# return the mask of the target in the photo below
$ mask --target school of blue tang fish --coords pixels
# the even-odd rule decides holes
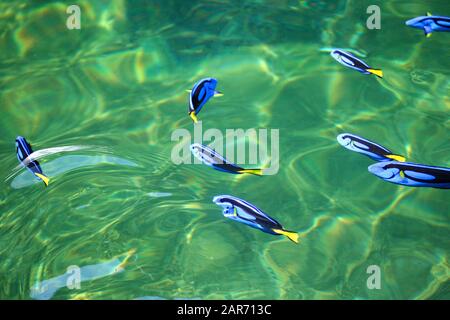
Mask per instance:
[[[450,168],[407,162],[405,157],[394,152],[379,144],[355,134],[343,133],[337,136],[338,143],[346,149],[365,155],[376,162],[367,168],[370,173],[387,182],[412,187],[427,187],[445,189],[450,189]],[[276,220],[251,203],[237,197],[229,195],[216,195],[212,201],[223,209],[223,216],[269,234],[285,236],[294,243],[299,243],[299,236],[296,232],[287,230]],[[193,156],[206,165],[218,171],[234,174],[250,174],[260,176],[264,175],[264,168],[243,168],[228,160],[210,147],[194,142],[190,147]],[[211,77],[198,80],[189,92],[188,115],[195,124],[199,122],[198,115],[202,109],[211,98],[222,96],[221,92],[217,90],[218,80]],[[46,176],[41,167],[29,142],[23,136],[17,136],[16,141],[16,154],[21,165],[27,169],[38,179],[48,186],[51,178]],[[342,49],[336,48],[331,50],[330,55],[338,62],[346,67],[367,75],[373,74],[382,80],[384,71],[372,67],[354,55]],[[407,26],[422,29],[427,37],[431,36],[432,32],[450,32],[450,17],[436,16],[429,13],[425,16],[420,16],[405,22]]]

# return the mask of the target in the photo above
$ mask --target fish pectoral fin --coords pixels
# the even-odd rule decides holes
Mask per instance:
[[[403,178],[405,178],[404,170],[403,172],[402,169],[399,173],[399,175]]]
[[[263,175],[263,169],[244,169],[242,170],[238,170],[237,172],[241,174],[247,173],[250,174],[261,176]]]
[[[44,182],[45,186],[48,186],[49,182],[50,179],[44,175],[42,174],[36,173],[34,174]]]
[[[189,115],[194,122],[195,123],[199,122],[198,121],[198,119],[196,115],[195,116],[195,112],[190,112]]]
[[[287,237],[292,241],[296,243],[299,243],[299,235],[295,232],[279,229],[272,229],[272,231],[278,234],[283,235]]]
[[[388,154],[390,155],[386,155],[387,158],[392,159],[399,162],[405,162],[406,160],[406,158],[404,156],[392,154]]]
[[[430,37],[432,33],[432,29],[429,25],[425,25],[423,29],[424,29],[424,34],[427,36],[425,37]]]
[[[370,74],[374,74],[380,78],[383,78],[383,73],[381,69],[372,69],[368,68],[370,69],[366,69],[366,71],[372,73]]]

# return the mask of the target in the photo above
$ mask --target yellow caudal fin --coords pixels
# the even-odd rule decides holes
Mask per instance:
[[[433,15],[429,12],[427,12],[427,16],[431,16]]]
[[[381,69],[367,69],[366,71],[370,72],[370,73],[374,74],[380,78],[383,78],[383,73]]]
[[[48,186],[49,182],[50,179],[44,175],[37,173],[34,174],[38,177],[44,182],[45,186]]]
[[[186,90],[186,92],[191,93],[193,91],[191,90]]]
[[[292,241],[296,243],[299,243],[299,235],[295,232],[284,230],[277,229],[273,229],[271,230],[278,234],[283,235],[287,237]]]
[[[405,162],[406,160],[406,158],[404,156],[391,154],[392,155],[386,155],[386,157],[394,160],[400,162]]]
[[[240,170],[237,172],[242,174],[245,173],[252,174],[260,176],[264,175],[263,174],[263,169],[242,169],[244,170]]]
[[[224,95],[224,94],[218,91],[215,91],[214,93],[214,97],[220,97]]]
[[[194,112],[192,112],[189,114],[191,118],[194,122],[195,123],[199,122],[198,121],[198,119]]]
[[[431,33],[427,33],[426,36],[427,38],[431,37],[432,33],[430,32]]]

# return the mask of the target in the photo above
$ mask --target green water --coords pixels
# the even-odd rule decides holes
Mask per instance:
[[[51,294],[39,298],[66,299],[133,299],[143,297],[225,299],[450,299],[449,230],[449,191],[429,188],[408,188],[384,182],[366,171],[373,160],[342,148],[336,141],[337,134],[349,131],[379,143],[415,162],[449,167],[450,89],[449,33],[435,33],[427,40],[422,31],[404,26],[404,20],[427,13],[450,15],[449,1],[382,1],[381,30],[368,30],[365,26],[369,1],[174,1],[99,1],[77,1],[81,8],[81,30],[66,29],[66,8],[72,1],[12,1],[0,2],[0,147],[2,188],[0,194],[0,299],[36,299],[31,289],[42,283],[55,287]],[[187,115],[188,92],[197,80],[210,76],[217,78],[224,97],[211,99],[199,115],[204,129],[251,128],[279,129],[280,168],[276,176],[232,176],[201,165],[175,165],[171,162],[172,132],[181,127],[193,132],[192,122]],[[211,198],[227,193],[247,200],[302,236],[299,246],[282,237],[272,236],[224,218]],[[43,170],[51,179],[48,189],[23,168],[19,170],[13,142],[18,134],[27,138],[35,150],[64,146],[87,146],[80,150],[49,155],[40,160]],[[384,69],[384,79],[363,75],[336,63],[323,48],[350,48],[360,53],[371,66]],[[85,278],[78,290],[56,285],[57,280],[73,265],[80,267]],[[377,264],[381,271],[381,289],[368,290],[366,268]]]

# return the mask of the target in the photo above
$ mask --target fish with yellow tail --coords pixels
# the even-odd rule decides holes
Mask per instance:
[[[198,122],[197,114],[201,111],[202,108],[211,97],[224,95],[220,91],[215,90],[217,85],[217,80],[213,78],[206,78],[198,81],[191,90],[187,90],[190,92],[189,98],[189,102],[188,113],[194,123]]]
[[[191,152],[194,156],[205,164],[219,171],[235,174],[251,174],[261,176],[263,175],[263,169],[246,169],[236,165],[229,161],[213,149],[198,143],[193,143],[190,147]]]
[[[31,146],[24,137],[18,136],[15,141],[16,149],[16,154],[19,162],[38,178],[44,182],[45,186],[48,186],[50,179],[45,175],[44,175],[41,167],[38,161],[31,159],[30,155],[33,153]]]
[[[381,145],[357,135],[349,133],[342,133],[337,136],[338,143],[347,149],[355,152],[363,154],[367,156],[376,161],[392,161],[405,162],[405,157],[401,155],[395,154],[391,151],[385,147]]]
[[[380,78],[383,78],[383,73],[381,69],[376,69],[371,67],[366,63],[348,52],[344,51],[340,49],[333,49],[330,54],[333,58],[341,64],[347,67],[355,70],[360,72],[364,74],[373,74]]]
[[[240,222],[249,226],[260,230],[266,233],[274,235],[281,235],[285,236],[290,240],[296,243],[299,243],[299,236],[296,232],[285,230],[281,224],[255,206],[246,201],[230,195],[220,195],[213,198],[213,202],[217,205],[223,207],[223,214],[225,217],[235,221]]]

